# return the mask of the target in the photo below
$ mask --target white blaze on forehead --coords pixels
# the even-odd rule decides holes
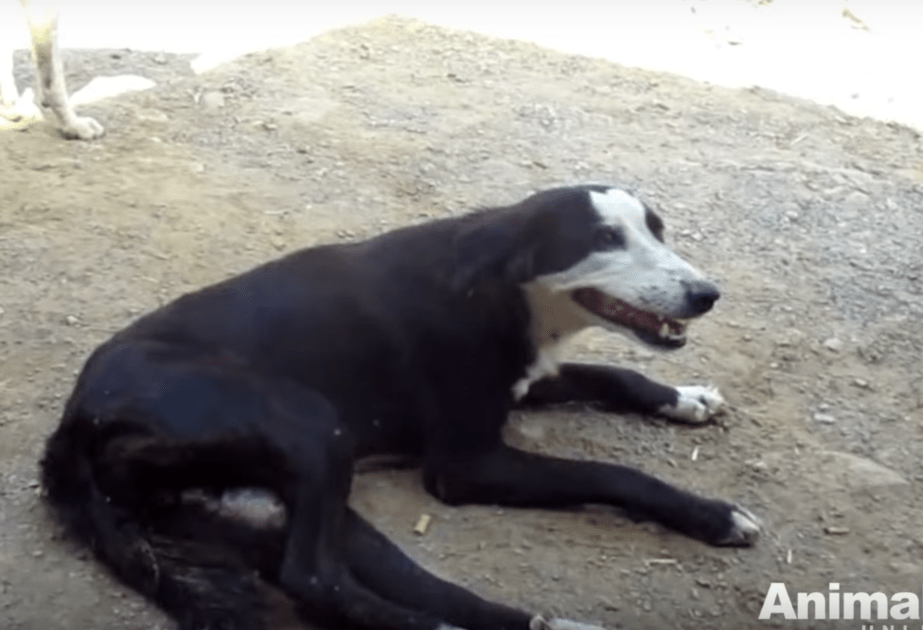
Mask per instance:
[[[635,308],[660,314],[668,314],[682,311],[685,306],[685,290],[684,283],[702,279],[701,274],[657,238],[647,225],[647,212],[640,200],[625,191],[613,188],[603,192],[589,191],[589,198],[601,221],[622,231],[625,242],[623,247],[596,251],[568,269],[541,277],[538,281],[553,292],[567,291],[578,288],[595,288],[608,296],[622,301]]]
[[[611,225],[626,225],[634,228],[646,230],[646,224],[645,209],[642,203],[637,198],[622,190],[612,188],[603,193],[591,191],[590,198],[594,207],[600,215],[604,223]]]

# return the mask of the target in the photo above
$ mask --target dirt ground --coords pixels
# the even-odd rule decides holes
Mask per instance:
[[[294,249],[322,242],[363,238],[400,225],[516,200],[538,188],[589,181],[624,184],[662,211],[672,246],[720,282],[725,295],[681,351],[664,355],[603,333],[586,334],[573,346],[574,357],[628,365],[675,383],[715,383],[731,404],[718,422],[695,430],[640,416],[616,417],[580,407],[516,415],[509,429],[509,441],[544,453],[625,462],[702,493],[740,502],[764,519],[765,535],[752,549],[715,549],[600,507],[557,513],[484,507],[447,507],[425,494],[415,470],[360,474],[353,504],[427,568],[490,597],[534,610],[635,630],[784,627],[804,629],[861,628],[862,621],[757,620],[770,583],[783,582],[790,593],[821,591],[834,581],[846,592],[919,593],[923,579],[923,504],[916,498],[923,471],[918,445],[923,437],[923,300],[920,238],[923,233],[923,147],[919,133],[762,90],[732,90],[391,17],[323,35],[300,46],[255,54],[196,77],[182,56],[104,50],[83,52],[70,60],[72,88],[99,74],[132,72],[157,80],[158,88],[83,108],[108,126],[108,136],[95,143],[62,142],[48,125],[0,136],[0,625],[1,630],[172,629],[168,618],[112,579],[82,550],[65,541],[41,505],[35,465],[83,360],[96,345],[136,316],[180,294]],[[422,512],[434,517],[426,536],[411,529]]]

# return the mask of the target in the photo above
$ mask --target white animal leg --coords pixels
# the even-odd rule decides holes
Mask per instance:
[[[74,111],[68,98],[60,52],[57,41],[57,13],[53,8],[35,0],[22,0],[31,37],[33,56],[36,68],[35,95],[37,105],[45,112],[51,110],[58,120],[62,135],[70,139],[91,140],[102,136],[105,128],[92,118],[78,116]]]

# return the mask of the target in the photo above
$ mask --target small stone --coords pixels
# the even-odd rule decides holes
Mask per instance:
[[[70,326],[73,326],[79,323],[79,319],[76,316],[72,315],[67,315],[65,318],[65,323]]]
[[[821,413],[816,413],[813,415],[813,419],[818,422],[825,423],[833,423],[836,421],[835,417],[829,414]]]
[[[843,342],[839,339],[835,337],[823,341],[823,345],[824,347],[833,352],[840,352],[843,347]]]
[[[608,598],[604,597],[600,597],[599,600],[600,605],[606,610],[617,611],[619,610],[619,605]]]
[[[225,107],[225,96],[219,91],[208,91],[201,95],[200,104],[207,109],[217,109]]]

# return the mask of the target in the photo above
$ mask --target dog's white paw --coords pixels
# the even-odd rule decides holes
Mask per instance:
[[[673,419],[691,423],[700,423],[705,422],[721,410],[725,403],[717,388],[712,386],[680,386],[676,388],[678,395],[676,405],[664,405],[657,411],[661,414]]]
[[[759,518],[754,515],[748,510],[739,506],[734,506],[732,513],[731,511],[732,528],[726,537],[715,544],[725,546],[749,546],[755,543],[761,532],[762,524]]]
[[[530,630],[605,630],[599,626],[560,618],[554,618],[547,620],[540,615],[535,615],[530,621],[529,626]]]
[[[104,127],[94,119],[89,117],[78,117],[61,128],[61,132],[64,137],[68,139],[91,140],[99,138],[103,136],[105,132]]]

